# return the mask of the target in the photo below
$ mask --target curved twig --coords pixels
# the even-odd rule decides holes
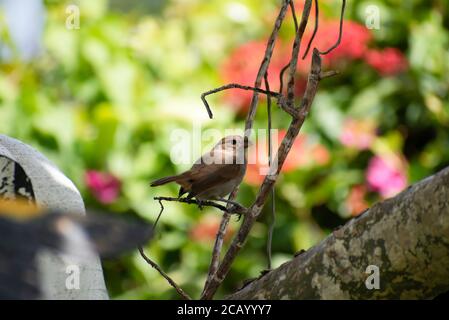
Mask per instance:
[[[315,7],[315,25],[313,33],[309,41],[305,52],[302,58],[304,60],[308,53],[310,49],[314,39],[317,33],[319,25],[319,7],[318,0],[316,0],[314,1]]]
[[[260,93],[265,94],[268,96],[278,97],[280,94],[276,92],[267,91],[259,88],[232,83],[207,91],[202,94],[201,95],[201,99],[206,108],[207,111],[210,119],[214,118],[213,117],[213,114],[209,104],[206,99],[206,96],[222,91],[230,89],[238,89],[247,90]]]
[[[167,281],[178,293],[183,299],[187,300],[191,300],[190,296],[186,293],[185,293],[183,289],[179,287],[174,280],[165,273],[160,266],[153,261],[147,256],[146,256],[142,246],[139,246],[138,249],[142,257],[148,264],[159,272]]]
[[[157,201],[159,202],[160,206],[160,211],[157,217],[155,222],[152,227],[152,231],[154,232],[156,228],[156,226],[164,210],[164,206],[163,205],[162,200]]]
[[[338,47],[341,41],[343,30],[343,24],[344,18],[343,20],[346,3],[346,0],[343,0],[342,5],[341,13],[340,17],[339,32],[339,36],[335,44],[325,51],[318,51],[321,55],[325,55],[329,53],[333,50]]]

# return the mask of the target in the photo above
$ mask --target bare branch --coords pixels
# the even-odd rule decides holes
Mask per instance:
[[[320,78],[321,80],[327,78],[335,76],[339,74],[339,71],[334,70],[330,70],[330,71],[323,72],[320,74]]]
[[[271,269],[272,263],[272,241],[274,229],[276,221],[275,202],[275,192],[274,187],[271,192],[271,221],[269,225],[267,244],[266,248],[267,250],[267,269]],[[271,97],[267,94],[267,119],[268,117],[267,126],[268,137],[267,135],[268,143],[268,165],[271,166],[272,162],[272,138],[271,131],[272,127],[271,104]],[[265,87],[267,91],[270,91],[269,83],[268,78],[268,73],[266,73],[264,77]]]
[[[225,234],[231,217],[230,213],[224,212],[216,237],[212,254],[211,262],[208,273],[207,279],[204,286],[203,291],[208,285],[210,281],[214,276],[218,268],[220,260],[221,252],[224,241]]]
[[[228,84],[205,92],[201,95],[201,99],[203,102],[210,118],[211,119],[213,118],[213,114],[211,110],[210,106],[206,99],[206,96],[222,91],[230,89],[236,89],[249,90],[255,92],[266,94],[268,96],[278,97],[280,94],[275,92],[267,91],[259,88],[232,83],[233,84]]]
[[[294,102],[294,89],[295,75],[297,70],[297,66],[300,47],[301,41],[308,22],[309,17],[312,3],[312,0],[306,0],[305,2],[301,20],[300,24],[297,30],[293,45],[291,57],[290,62],[289,77],[289,81],[287,87],[287,101],[289,106],[292,106]]]
[[[245,135],[247,138],[252,128],[257,107],[259,90],[260,89],[262,80],[267,72],[272,55],[276,39],[285,16],[291,0],[285,0],[282,6],[267,44],[266,50],[255,81],[252,99],[249,112],[248,112],[245,124]],[[207,280],[201,297],[211,298],[215,292],[216,288],[211,291],[210,288],[210,284],[216,282],[216,273],[213,269],[217,269],[216,262],[216,257],[213,256],[209,272],[209,275]],[[216,252],[214,247],[214,254],[217,255],[217,253],[221,249],[222,241],[217,238],[221,235],[219,233],[216,240],[217,252]],[[238,186],[231,194],[229,199],[233,200],[237,194],[238,190]],[[224,220],[228,218],[224,215],[222,219],[222,225],[227,224]],[[210,111],[207,105],[207,100],[206,103],[206,108]],[[281,96],[283,95],[278,95],[279,100]],[[211,116],[211,111],[208,115]]]
[[[221,251],[223,246],[225,234],[231,218],[231,214],[227,212],[224,212],[216,237],[212,253],[212,256],[207,278],[204,286],[203,291],[207,288],[211,280],[215,275],[218,269],[220,261]],[[233,190],[233,192],[229,195],[229,199],[234,199],[238,191],[238,187]]]
[[[176,283],[173,279],[166,274],[159,265],[158,265],[147,256],[145,254],[143,248],[139,245],[138,249],[142,257],[148,264],[159,272],[167,281],[178,293],[183,299],[187,300],[191,300],[190,296],[183,291]]]
[[[208,201],[201,200],[201,201],[194,199],[186,198],[164,197],[154,197],[154,200],[160,201],[164,201],[177,202],[195,205],[199,206],[200,208],[208,206],[210,207],[214,207],[224,212],[232,214],[243,215],[247,213],[248,209],[241,205],[235,202],[231,202],[229,206],[224,206],[217,203],[213,201]],[[216,201],[221,201],[220,199]]]
[[[270,175],[266,176],[253,205],[249,208],[249,212],[244,217],[243,223],[240,228],[217,271],[215,276],[211,279],[208,285],[203,292],[202,299],[211,299],[226,276],[236,256],[242,247],[254,223],[260,214],[268,196],[273,188],[283,164],[304,122],[316,93],[320,78],[321,70],[321,60],[319,52],[315,49],[313,55],[311,68],[305,93],[301,103],[297,117],[293,118],[285,136],[277,152],[277,163],[274,168],[274,162],[270,167]],[[307,0],[299,29],[298,30],[292,52],[290,67],[290,71],[296,67],[299,51],[299,44],[305,29],[310,12],[311,0]],[[291,86],[295,84],[290,77],[288,90],[291,90]]]
[[[268,41],[265,53],[255,81],[254,88],[260,88],[263,78],[267,71],[272,56],[275,43],[277,37],[291,0],[284,0],[284,1],[277,18],[272,32]],[[248,112],[245,124],[245,137],[249,134],[253,125],[254,119],[256,113],[258,101],[258,92],[254,92],[251,102],[249,112]]]
[[[280,145],[276,155],[277,163],[270,163],[270,174],[265,177],[254,202],[250,208],[245,210],[244,219],[238,232],[215,273],[210,271],[216,268],[217,254],[214,248],[213,260],[209,271],[209,275],[202,294],[201,299],[211,299],[229,271],[236,256],[242,247],[254,223],[260,215],[268,196],[272,191],[284,162],[309,112],[320,81],[324,77],[332,76],[336,72],[329,72],[321,73],[321,52],[315,48],[313,52],[311,67],[304,96],[298,109],[294,108],[294,78],[296,71],[301,41],[309,18],[312,0],[306,0],[300,24],[297,28],[290,61],[289,79],[287,91],[287,98],[285,99],[281,92],[277,95],[279,107],[292,115],[292,120],[285,136]],[[260,88],[263,78],[265,78],[267,90],[265,92],[268,96],[272,96],[267,79],[267,72],[276,39],[287,9],[289,5],[294,10],[290,0],[285,0],[283,4],[270,37],[268,41],[266,51],[257,75],[254,87],[252,87],[253,93],[250,109],[247,115],[245,126],[245,136],[249,135],[250,129],[252,128],[257,106],[259,93],[263,93]],[[340,44],[343,23],[341,17],[340,26],[340,34],[336,44],[328,52]],[[222,225],[226,227],[228,218],[223,216]],[[343,18],[345,2],[343,0],[342,13]],[[221,249],[219,242],[220,231],[216,241]]]
[[[290,64],[291,63],[287,63],[281,70],[279,77],[280,78],[280,82],[279,93],[282,93],[283,89],[284,74],[287,69],[289,68]],[[294,1],[292,0],[290,2],[290,6],[294,22],[295,30],[295,35],[298,29],[298,23],[295,10]]]

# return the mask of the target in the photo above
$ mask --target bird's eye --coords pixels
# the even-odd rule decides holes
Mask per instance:
[[[237,141],[236,139],[233,139],[232,142],[233,145],[236,145]]]

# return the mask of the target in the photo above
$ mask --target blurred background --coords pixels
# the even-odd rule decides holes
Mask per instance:
[[[252,86],[281,1],[237,0],[94,0],[63,1],[51,0],[0,0],[0,132],[32,145],[56,163],[81,191],[88,211],[108,212],[112,215],[133,215],[154,222],[160,205],[151,198],[158,195],[175,196],[178,188],[172,184],[151,190],[148,181],[185,170],[191,165],[174,165],[170,158],[170,133],[175,129],[191,130],[195,124],[207,129],[243,128],[251,93],[235,90],[211,96],[209,100],[216,117],[210,121],[199,97],[202,92],[232,82]],[[393,196],[411,184],[449,165],[449,6],[447,1],[400,0],[354,1],[348,3],[341,46],[324,58],[324,68],[340,70],[339,76],[322,81],[310,115],[288,158],[276,187],[276,222],[273,241],[273,267],[291,259],[296,251],[313,246],[333,230],[377,201]],[[196,207],[168,202],[157,230],[157,237],[145,250],[190,294],[198,298],[205,280],[215,235],[222,213],[210,208],[199,211]],[[117,260],[103,262],[107,286],[112,299],[169,299],[178,297],[161,276],[144,262],[136,251]],[[222,297],[241,286],[244,279],[258,276],[267,264],[265,249],[269,218],[267,210],[254,228],[217,297]],[[320,0],[320,30],[313,45],[323,50],[337,39],[341,0]],[[279,72],[288,60],[295,29],[289,13],[282,28],[269,71],[271,89],[278,90]],[[263,178],[257,163],[250,166],[237,199],[244,205],[250,205]],[[274,105],[273,125],[281,140],[290,119]],[[309,67],[309,55],[298,67],[296,92],[301,95]],[[267,121],[266,99],[261,98],[254,128],[265,129]],[[227,245],[240,224],[233,219],[226,240]],[[310,38],[314,19],[312,14],[303,44]],[[304,1],[295,1],[299,17]]]

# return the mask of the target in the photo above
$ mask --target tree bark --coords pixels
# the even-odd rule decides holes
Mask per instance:
[[[395,197],[378,203],[334,232],[319,244],[254,281],[228,298],[233,299],[428,299],[449,290],[449,167],[413,185]],[[369,265],[378,267],[380,284],[379,289],[368,289],[365,282],[371,282],[373,272],[366,272]]]

